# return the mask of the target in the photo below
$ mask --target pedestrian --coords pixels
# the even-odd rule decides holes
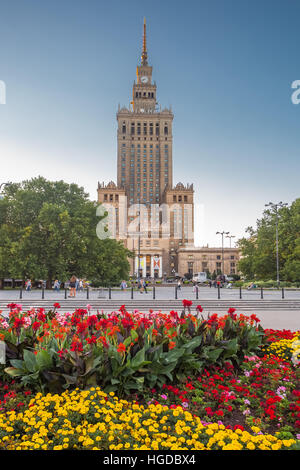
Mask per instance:
[[[31,281],[29,278],[25,284],[26,288],[26,291],[31,291],[31,284],[32,286]]]
[[[55,280],[54,285],[54,290],[55,292],[59,292],[60,288],[60,284],[59,280]]]
[[[79,291],[83,291],[83,280],[81,279],[79,280],[78,289]]]
[[[177,285],[177,289],[180,290],[181,290],[181,281],[179,278]]]
[[[141,280],[139,278],[138,283],[138,288],[140,291],[140,293],[143,293],[143,284]]]
[[[145,292],[146,294],[147,292],[147,284],[146,280],[143,280],[143,284],[142,285]]]
[[[121,283],[121,290],[126,290],[127,286],[126,282],[124,279]]]
[[[68,297],[75,297],[76,295],[76,281],[77,279],[75,275],[73,275],[70,280],[70,296]]]

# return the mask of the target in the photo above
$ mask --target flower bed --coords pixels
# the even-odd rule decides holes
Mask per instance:
[[[87,391],[76,390],[72,392],[67,391],[60,395],[37,395],[25,412],[17,413],[13,411],[0,417],[0,449],[17,450],[61,450],[65,449],[118,450],[128,449],[139,450],[283,450],[296,448],[297,443],[295,439],[261,433],[259,428],[254,426],[250,432],[239,429],[232,430],[218,424],[203,425],[199,417],[195,416],[181,408],[172,410],[166,406],[156,405],[143,406],[118,399],[113,392],[106,394],[99,389],[93,387]]]
[[[182,314],[172,311],[168,314],[152,311],[127,313],[125,306],[110,314],[92,313],[89,307],[65,314],[59,313],[59,303],[49,313],[40,308],[23,312],[21,305],[9,304],[9,317],[0,317],[0,338],[6,342],[7,364],[0,369],[4,385],[0,385],[0,448],[16,449],[127,449],[277,449],[298,448],[300,435],[299,332],[264,330],[255,315],[237,315],[232,308],[224,316],[212,315],[204,320],[200,304],[192,314],[192,301],[184,300]]]

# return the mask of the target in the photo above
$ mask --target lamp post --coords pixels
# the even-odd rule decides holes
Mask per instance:
[[[5,183],[1,183],[0,186],[0,199],[3,199],[2,191],[2,187],[5,186],[9,186],[13,184],[10,182],[3,182]]]
[[[222,273],[224,276],[224,235],[227,235],[231,232],[224,232],[226,231],[218,232],[220,231],[216,232],[216,234],[220,234],[222,237]]]
[[[230,239],[230,249],[231,247],[231,239],[236,237],[233,235],[225,235],[227,236],[225,237]]]
[[[278,232],[278,221],[279,223],[278,215],[278,209],[287,206],[288,204],[281,201],[278,203],[269,202],[268,204],[265,204],[265,207],[270,207],[272,212],[275,216],[276,234],[276,262],[277,282],[277,287],[279,288],[280,283],[279,266],[279,253]]]

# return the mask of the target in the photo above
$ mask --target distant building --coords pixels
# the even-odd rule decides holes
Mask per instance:
[[[159,277],[177,275],[182,276],[188,272],[223,270],[219,258],[222,249],[196,248],[194,244],[194,193],[193,184],[173,183],[172,171],[173,167],[172,155],[173,145],[172,124],[174,116],[170,108],[161,108],[157,101],[156,94],[157,88],[152,79],[152,67],[148,63],[146,40],[146,24],[144,20],[143,46],[140,65],[136,68],[136,80],[133,85],[132,100],[129,107],[119,107],[117,114],[118,129],[117,134],[117,184],[113,182],[98,184],[98,202],[107,207],[110,215],[110,230],[115,238],[123,241],[126,247],[135,252],[131,273],[144,277]],[[236,263],[238,259],[238,250],[233,248],[224,250],[224,274],[236,273]]]

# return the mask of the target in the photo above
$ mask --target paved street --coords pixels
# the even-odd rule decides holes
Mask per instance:
[[[300,291],[290,290],[284,290],[284,299],[282,299],[282,292],[277,290],[269,291],[263,290],[263,299],[261,299],[261,290],[251,291],[243,290],[241,300],[239,290],[220,289],[220,300],[216,288],[200,287],[197,299],[192,287],[183,287],[177,294],[177,301],[175,297],[175,286],[155,287],[155,301],[153,297],[153,290],[149,289],[147,294],[133,291],[133,300],[131,289],[124,291],[112,289],[110,295],[108,289],[78,292],[75,300],[69,297],[65,298],[65,290],[58,293],[51,291],[45,291],[43,300],[41,290],[34,290],[30,292],[23,291],[21,300],[19,290],[10,290],[0,291],[0,310],[5,314],[9,313],[6,305],[10,302],[16,302],[22,304],[25,309],[31,306],[42,306],[47,309],[52,307],[53,303],[57,301],[61,303],[61,311],[74,311],[75,308],[84,307],[91,303],[92,308],[91,312],[101,311],[110,312],[118,309],[124,303],[128,311],[139,310],[146,313],[150,308],[166,312],[173,309],[180,312],[182,308],[182,299],[186,298],[193,301],[193,313],[195,313],[195,306],[200,304],[204,307],[203,316],[213,313],[225,314],[230,306],[236,307],[236,312],[248,315],[254,313],[261,319],[261,325],[265,328],[300,330]]]
[[[85,301],[88,299],[92,300],[109,298],[109,289],[89,289],[89,291],[77,292],[76,299]],[[160,300],[170,300],[175,299],[175,286],[169,286],[163,287],[155,286],[155,299]],[[198,291],[198,300],[209,300],[218,299],[218,288],[200,287]],[[225,300],[240,300],[240,293],[239,289],[232,289],[220,288],[220,299]],[[119,289],[111,289],[111,299],[117,299],[121,301],[125,301],[131,298],[131,289],[126,289],[126,292]],[[6,300],[20,300],[20,290],[16,289],[14,290],[4,290],[0,291],[0,301]],[[196,300],[196,294],[191,286],[183,286],[181,290],[177,290],[177,298],[182,299],[186,298]],[[261,299],[261,289],[256,289],[252,290],[242,289],[242,300],[257,300]],[[263,289],[263,298],[266,300],[278,300],[282,299],[282,290],[268,290]],[[52,290],[44,290],[44,299],[55,300],[59,301],[65,298],[65,291],[55,292]],[[29,292],[22,290],[22,299],[27,300],[35,300],[42,299],[42,290],[33,290]],[[288,300],[300,300],[300,289],[296,290],[290,290],[284,289],[284,298]],[[134,290],[133,295],[133,299],[139,299],[148,296],[153,298],[153,289],[149,288],[147,294]],[[67,291],[67,298],[70,292]]]

